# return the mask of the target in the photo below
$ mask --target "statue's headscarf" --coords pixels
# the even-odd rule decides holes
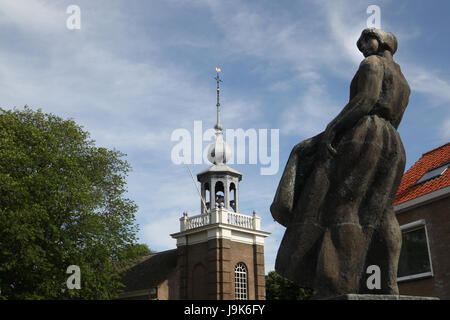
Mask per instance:
[[[363,30],[360,37],[357,42],[357,46],[360,51],[361,51],[361,43],[363,38],[367,36],[374,36],[379,42],[381,47],[384,47],[390,51],[391,51],[392,55],[394,55],[397,50],[398,46],[397,37],[396,39],[395,35],[387,31],[381,29],[373,28],[368,28]]]

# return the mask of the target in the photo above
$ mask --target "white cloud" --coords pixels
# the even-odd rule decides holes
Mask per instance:
[[[129,126],[119,126],[104,128],[102,128],[95,126],[90,131],[92,137],[95,137],[97,144],[107,147],[116,148],[119,150],[139,150],[158,153],[158,151],[165,150],[167,153],[167,141],[170,141],[170,132],[166,130],[164,131],[150,131],[150,129],[143,126],[134,126],[130,123]]]
[[[403,69],[406,77],[410,85],[412,90],[416,91],[422,94],[430,101],[432,106],[446,104],[450,104],[450,81],[444,79],[435,71],[429,70],[424,67],[420,65],[416,65],[408,64]]]
[[[68,16],[65,12],[66,8],[53,1],[23,0],[5,0],[0,2],[0,15],[3,23],[12,23],[24,31],[31,32],[52,32],[64,30],[66,27],[66,20]]]
[[[307,138],[317,134],[325,130],[327,123],[332,120],[333,116],[337,115],[339,109],[344,107],[344,105],[340,105],[335,101],[332,100],[326,90],[326,86],[315,83],[309,86],[298,102],[290,106],[283,111],[281,123],[282,123],[281,130],[282,134],[299,136],[305,138]]]
[[[157,251],[161,251],[171,249],[176,247],[176,240],[170,237],[170,234],[174,233],[179,232],[179,225],[178,221],[180,216],[174,215],[166,215],[163,219],[154,219],[151,223],[141,226],[140,236],[140,240],[148,244],[150,248]]]
[[[360,2],[356,3],[348,1],[335,1],[331,2],[327,1],[321,1],[321,7],[324,11],[327,21],[329,30],[333,39],[335,39],[336,43],[339,47],[336,51],[341,52],[343,47],[348,59],[353,62],[357,62],[361,61],[362,55],[357,48],[356,43],[363,29],[368,27],[366,23],[368,16],[366,13],[366,9],[368,6],[367,2]]]
[[[275,270],[275,263],[277,254],[286,228],[276,222],[272,222],[268,223],[267,220],[263,225],[263,230],[271,233],[271,235],[265,239],[264,247],[265,255],[265,272],[266,274],[271,271]]]
[[[287,19],[283,16],[277,16],[268,11],[263,10],[256,5],[251,5],[247,2],[239,1],[222,2],[218,1],[204,1],[210,8],[217,26],[221,29],[224,35],[221,41],[223,49],[229,54],[246,55],[274,63],[290,63],[290,70],[306,71],[324,64],[333,59],[333,43],[328,43],[326,34],[322,37],[312,36],[323,27],[323,23],[314,16],[310,17],[305,15],[300,19],[295,20]],[[264,69],[260,69],[261,73],[268,73],[267,62]]]
[[[443,123],[441,127],[442,137],[443,140],[445,140],[449,141],[450,139],[450,118],[447,118]]]
[[[150,164],[146,169],[142,169],[132,174],[129,178],[130,194],[139,206],[139,211],[138,216],[140,223],[140,230],[139,234],[140,240],[146,243],[152,248],[159,251],[170,249],[175,247],[175,240],[170,237],[171,233],[179,232],[179,219],[185,210],[191,216],[196,215],[200,213],[200,200],[198,194],[186,168],[182,166],[175,166],[171,165],[153,168]]]

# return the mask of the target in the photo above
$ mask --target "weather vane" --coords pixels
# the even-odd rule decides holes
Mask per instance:
[[[219,74],[221,71],[221,69],[217,67],[216,68],[217,75],[214,79],[216,80],[217,84],[217,105],[216,103],[217,109],[217,122],[215,126],[215,129],[219,131],[221,131],[223,128],[221,124],[220,123],[220,95],[219,97],[220,91],[220,82],[222,82],[222,81],[219,76]]]

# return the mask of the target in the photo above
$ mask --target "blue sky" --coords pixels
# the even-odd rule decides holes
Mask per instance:
[[[272,270],[284,229],[271,218],[269,208],[291,148],[297,143],[322,131],[326,125],[347,104],[350,82],[363,57],[355,44],[369,17],[366,10],[369,5],[378,5],[381,10],[381,27],[394,33],[399,41],[399,49],[395,56],[412,88],[410,102],[399,129],[406,151],[408,169],[424,152],[450,141],[450,94],[448,14],[450,5],[449,1],[319,1],[249,1],[175,0],[156,1],[72,0],[68,1],[2,0],[0,4],[0,108],[21,107],[25,105],[67,118],[72,118],[90,132],[97,144],[125,152],[133,170],[128,179],[128,196],[139,205],[137,221],[140,226],[140,240],[156,250],[175,248],[175,241],[168,235],[179,230],[179,218],[185,210],[191,215],[199,213],[200,201],[185,166],[172,164],[170,156],[175,143],[170,140],[171,133],[179,127],[193,131],[194,120],[202,120],[204,131],[215,124],[215,66],[221,66],[223,81],[221,95],[224,128],[280,129],[280,167],[277,174],[268,176],[260,175],[260,165],[233,165],[245,175],[240,184],[240,211],[248,215],[255,209],[262,218],[262,228],[273,234],[265,240],[266,272]],[[81,8],[81,30],[66,29],[67,8],[72,3]],[[194,174],[208,165],[191,165]]]

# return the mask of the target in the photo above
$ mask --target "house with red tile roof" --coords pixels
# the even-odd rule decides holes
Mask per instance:
[[[400,294],[422,296],[431,296],[443,299],[450,299],[450,142],[423,154],[421,158],[406,171],[403,177],[395,199],[394,209],[402,231],[402,249],[399,262],[398,279]]]

